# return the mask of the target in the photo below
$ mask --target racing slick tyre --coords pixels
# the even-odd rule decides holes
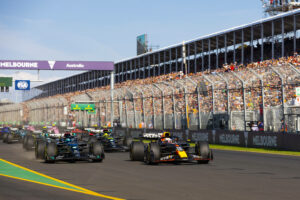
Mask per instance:
[[[37,141],[35,147],[35,155],[36,159],[44,159],[45,151],[46,143],[43,141]]]
[[[94,162],[102,162],[105,156],[103,147],[101,143],[99,142],[94,142],[93,144],[92,142],[91,152],[96,158],[93,159]]]
[[[46,146],[45,151],[44,159],[46,163],[53,163],[55,162],[55,158],[57,154],[57,145],[54,143],[50,143]]]
[[[26,146],[25,144],[25,149],[28,150],[28,151],[33,149],[34,147],[34,137],[32,136],[28,136],[27,139]]]
[[[210,150],[209,157],[212,161],[214,158],[213,157],[213,153],[211,148]]]
[[[205,159],[203,160],[198,160],[198,163],[201,164],[207,164],[209,163],[210,155],[211,150],[209,148],[209,144],[206,142],[197,142],[196,146],[195,147],[195,151],[197,155],[201,156],[202,159]]]
[[[90,137],[85,135],[81,135],[81,139],[76,138],[80,141],[89,142]]]
[[[76,133],[76,136],[77,140],[82,140],[82,133]]]
[[[4,133],[3,136],[3,143],[7,143],[7,141],[8,133]]]
[[[11,144],[13,140],[13,134],[9,133],[11,134],[7,134],[6,142],[7,144]]]
[[[131,137],[125,137],[124,142],[124,144],[123,145],[127,147],[131,147],[130,146],[133,141],[133,138]]]
[[[26,150],[27,139],[28,141],[28,135],[25,135],[22,142],[24,150],[25,148]]]
[[[144,159],[144,143],[140,141],[138,142],[132,142],[130,146],[130,159],[133,161],[143,161]]]
[[[97,142],[97,138],[92,136],[92,138],[91,136],[88,140],[88,143],[92,144],[96,142]]]
[[[155,143],[149,143],[149,144],[146,151],[146,160],[145,160],[147,164],[158,164],[159,161],[161,157],[161,150],[159,144]]]

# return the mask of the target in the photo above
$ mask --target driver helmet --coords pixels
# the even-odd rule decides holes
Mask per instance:
[[[164,132],[161,137],[161,141],[166,143],[170,143],[172,141],[170,137],[171,137],[171,136],[170,132]]]
[[[170,132],[165,132],[162,134],[162,138],[170,138],[171,136]]]
[[[91,137],[92,135],[93,137],[94,133],[89,131],[88,132]]]
[[[103,137],[108,137],[110,135],[106,132],[104,132]]]
[[[70,138],[71,136],[72,135],[68,132],[67,131],[64,135],[65,138]]]

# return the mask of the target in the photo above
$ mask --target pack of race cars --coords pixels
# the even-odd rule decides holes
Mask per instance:
[[[62,131],[54,126],[43,127],[42,129],[38,130],[31,126],[24,126],[22,127],[4,127],[0,129],[0,138],[3,142],[8,144],[17,143],[22,143],[25,150],[29,151],[34,150],[37,159],[42,159],[48,163],[53,163],[57,161],[65,161],[72,162],[84,160],[94,162],[102,162],[105,157],[105,152],[124,152],[129,151],[129,156],[132,161],[142,161],[151,165],[160,163],[169,162],[177,163],[186,162],[193,162],[201,164],[206,164],[213,160],[213,153],[207,142],[181,141],[178,137],[172,136],[171,132],[155,133],[145,133],[136,138],[116,135],[112,133],[112,130],[105,127],[100,129],[90,128],[81,129],[75,128],[69,128]]]

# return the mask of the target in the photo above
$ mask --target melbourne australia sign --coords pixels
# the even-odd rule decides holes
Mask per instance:
[[[43,61],[15,60],[0,60],[0,69],[4,69],[25,70],[84,70],[82,71],[89,70],[114,70],[114,64],[113,62],[105,61]]]

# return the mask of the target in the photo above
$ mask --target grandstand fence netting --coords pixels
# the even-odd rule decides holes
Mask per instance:
[[[278,131],[299,132],[300,128],[300,106],[296,100],[296,89],[300,84],[300,73],[298,67],[288,64],[281,64],[271,67],[254,66],[249,68],[240,68],[232,72],[217,71],[210,73],[197,73],[190,76],[162,80],[162,81],[150,84],[133,84],[125,86],[121,85],[115,88],[113,100],[109,87],[83,93],[70,95],[59,95],[52,97],[31,100],[26,102],[0,107],[0,124],[23,124],[44,125],[57,124],[61,126],[72,126],[72,121],[76,121],[76,125],[85,127],[106,125],[133,128],[166,129],[188,129],[192,130],[209,129],[218,129],[242,131],[250,131],[253,124],[259,126],[260,130],[278,132]],[[94,102],[96,114],[89,114],[85,111],[70,111],[70,104],[76,102]]]

